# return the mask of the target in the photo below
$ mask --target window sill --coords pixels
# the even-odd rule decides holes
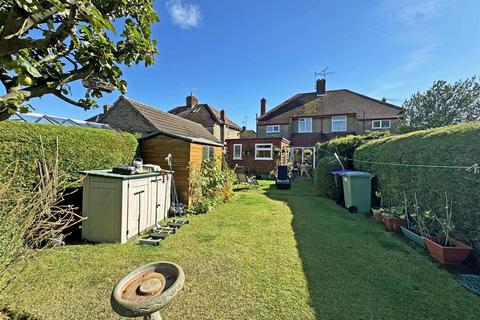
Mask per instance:
[[[243,160],[243,158],[234,158],[236,157],[232,158],[232,160]]]
[[[263,161],[263,160],[268,161],[273,160],[273,158],[254,158],[254,160],[258,160]]]

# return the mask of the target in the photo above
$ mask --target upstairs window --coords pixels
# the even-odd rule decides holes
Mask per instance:
[[[266,129],[266,133],[279,133],[280,131],[280,125],[267,125]]]
[[[391,121],[389,120],[375,120],[373,121],[372,122],[372,129],[390,129],[391,127]]]
[[[234,144],[233,147],[233,160],[242,160],[242,144]]]
[[[271,144],[255,144],[255,160],[272,160],[273,158],[273,145]]]
[[[312,118],[300,118],[298,124],[298,131],[299,133],[303,133],[312,132]]]
[[[347,116],[333,116],[332,119],[332,132],[343,132],[347,131]]]

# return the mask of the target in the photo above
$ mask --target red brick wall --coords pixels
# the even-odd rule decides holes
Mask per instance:
[[[281,157],[281,152],[273,152],[273,160],[255,160],[255,144],[267,144],[271,143],[273,145],[273,149],[280,149],[289,147],[289,141],[281,138],[275,138],[271,139],[235,139],[227,140],[227,154],[226,154],[228,163],[231,168],[235,167],[235,165],[244,166],[250,174],[267,174],[271,171],[276,168],[277,164],[280,163]],[[233,148],[234,144],[242,144],[242,160],[233,160]],[[246,154],[247,147],[251,154]]]

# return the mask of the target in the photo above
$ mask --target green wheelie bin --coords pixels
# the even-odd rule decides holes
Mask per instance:
[[[371,208],[371,192],[372,194],[371,180],[375,175],[370,173],[365,172],[355,171],[350,172],[346,172],[341,174],[343,183],[345,206],[351,213],[366,213],[370,212]]]

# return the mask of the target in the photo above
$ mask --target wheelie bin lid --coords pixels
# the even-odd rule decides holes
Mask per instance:
[[[338,170],[334,170],[329,172],[333,175],[341,175],[348,172],[352,172],[353,170],[344,169],[340,169]]]
[[[348,172],[340,173],[341,176],[358,177],[373,178],[375,175],[371,173],[358,171],[350,171]]]

